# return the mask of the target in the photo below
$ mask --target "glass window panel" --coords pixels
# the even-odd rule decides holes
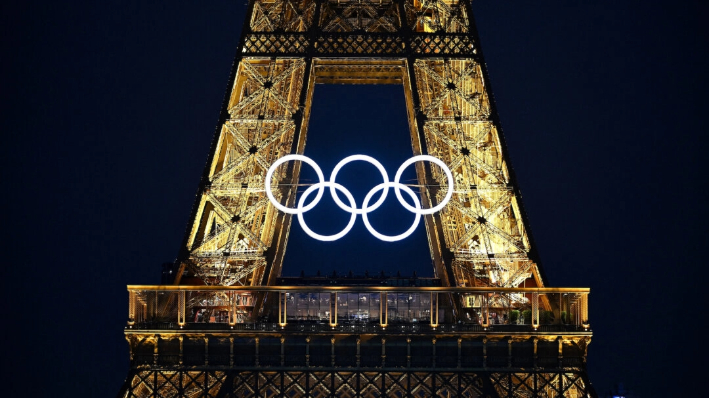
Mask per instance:
[[[337,296],[337,306],[338,304],[337,314],[338,322],[344,322],[349,319],[348,306],[348,293],[339,293]]]
[[[366,294],[359,293],[350,294],[350,308],[352,317],[354,321],[359,322],[366,322],[369,316],[368,299]]]
[[[295,296],[295,304],[296,308],[300,311],[307,311],[308,305],[308,296],[309,295],[300,293],[293,296]]]
[[[406,293],[398,293],[398,303],[397,307],[398,313],[397,319],[401,322],[407,322],[411,320],[411,310],[410,305],[411,301],[410,298],[410,294]]]
[[[318,315],[321,320],[329,320],[330,312],[330,293],[319,293],[319,306]]]
[[[359,305],[358,301],[359,295],[356,293],[348,293],[348,320],[353,321],[358,321],[359,313],[358,309]]]
[[[367,294],[368,307],[369,311],[369,322],[379,322],[380,312],[379,301],[380,303],[380,295],[375,293],[376,294]]]
[[[297,308],[295,300],[295,296],[294,294],[286,293],[286,298],[285,302],[286,306],[286,315],[287,319],[293,319],[298,316],[297,315]],[[281,299],[279,296],[279,300]]]

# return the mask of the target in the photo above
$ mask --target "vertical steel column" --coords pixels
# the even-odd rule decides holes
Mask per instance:
[[[336,292],[332,292],[334,293],[330,293],[331,298],[330,303],[330,326],[333,327],[337,326],[337,301],[338,297]]]
[[[279,307],[278,311],[279,315],[278,320],[280,326],[283,327],[287,324],[287,293],[283,291],[279,291]]]
[[[229,325],[233,327],[236,323],[237,319],[237,304],[238,294],[235,292],[229,292],[229,304],[228,321]]]
[[[430,321],[431,327],[436,328],[438,325],[438,321],[439,317],[438,313],[439,309],[438,301],[439,295],[438,297],[438,292],[431,292],[430,303],[431,307],[430,310],[431,317]]]
[[[205,366],[208,366],[209,364],[209,343],[209,339],[208,337],[204,337],[205,349]]]
[[[532,318],[531,323],[534,330],[537,330],[539,326],[539,295],[537,292],[533,292],[535,293],[532,293]]]
[[[480,296],[481,297],[481,301],[482,323],[482,327],[485,328],[489,327],[489,320],[488,295],[489,294],[485,293]]]
[[[557,374],[557,387],[558,385],[557,393],[559,398],[564,398],[563,390],[564,390],[562,363],[562,351],[563,345],[561,336],[557,337],[558,343],[558,368],[559,370]]]
[[[384,328],[387,326],[388,322],[388,310],[387,293],[381,293],[380,296],[380,325]]]
[[[361,349],[360,351],[361,345],[361,341],[359,337],[356,340],[356,366],[359,367],[361,362]]]
[[[508,367],[512,367],[513,353],[512,344],[514,343],[510,337],[508,340]]]
[[[309,367],[310,365],[310,353],[309,349],[310,347],[311,337],[309,336],[307,336],[305,340],[306,342],[306,353],[305,357],[306,361],[306,367]]]
[[[157,320],[157,313],[159,293],[158,290],[155,290],[155,298],[152,304],[152,318],[150,318],[154,321]]]
[[[136,319],[136,295],[135,291],[131,290],[129,290],[129,309],[128,320],[127,324],[132,327],[135,323]]]
[[[234,365],[234,338],[232,337],[229,338],[230,344],[230,351],[229,358],[230,366],[233,367]]]
[[[407,368],[410,367],[411,367],[411,347],[410,342],[411,344],[411,339],[407,337],[406,341],[407,343]]]
[[[181,329],[185,324],[186,323],[185,316],[185,291],[181,289],[178,293],[178,318],[177,322]]]
[[[385,337],[382,337],[381,342],[382,343],[381,350],[381,355],[382,361],[381,366],[384,367],[386,366],[386,351],[385,347],[386,339]]]
[[[184,339],[183,336],[179,336],[179,365],[182,366],[183,364],[183,343]]]
[[[335,337],[331,337],[330,342],[331,340],[331,366],[335,367],[335,341],[336,341]]]
[[[588,309],[588,294],[582,294],[581,297],[581,311],[580,317],[581,315],[581,321],[584,328],[584,329],[588,330],[589,326]]]
[[[158,348],[158,343],[160,338],[158,334],[154,335],[154,352],[153,354],[154,366],[157,366],[158,362],[159,353]]]
[[[459,338],[457,340],[457,368],[460,368],[461,366],[462,354],[462,340],[463,339]],[[459,374],[459,378],[461,377]]]

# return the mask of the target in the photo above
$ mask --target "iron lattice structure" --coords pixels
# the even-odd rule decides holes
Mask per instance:
[[[499,125],[489,93],[485,67],[474,30],[469,3],[453,1],[275,1],[251,1],[231,81],[230,89],[192,217],[192,223],[179,260],[178,279],[185,275],[197,276],[210,285],[271,285],[279,275],[291,217],[277,211],[269,202],[264,191],[265,173],[274,161],[289,153],[303,153],[314,83],[372,83],[404,85],[414,154],[431,154],[443,160],[455,174],[455,197],[442,213],[425,218],[437,275],[450,286],[487,286],[514,287],[527,280],[526,286],[545,286],[525,226],[518,190],[507,161]],[[440,200],[448,187],[445,175],[436,168],[420,166],[417,170],[423,203],[434,204]],[[280,166],[272,185],[282,203],[294,203],[300,165]]]
[[[585,371],[586,353],[592,335],[588,329],[587,288],[454,288],[438,286],[382,286],[382,280],[375,280],[372,286],[299,286],[237,287],[198,286],[130,286],[129,322],[125,334],[131,348],[131,369],[119,397],[129,398],[160,397],[557,397],[582,397],[595,396]],[[494,322],[490,314],[505,311],[494,302],[506,301],[511,309],[514,295],[526,297],[533,303],[526,322]],[[276,319],[272,321],[239,319],[244,309],[253,308],[253,298],[266,292],[277,296]],[[452,317],[451,294],[480,301],[480,322],[458,322]],[[559,305],[556,320],[545,317],[539,309],[543,298]],[[368,319],[361,322],[351,320],[366,307]],[[208,316],[210,321],[194,318]]]
[[[250,0],[227,94],[185,238],[176,263],[175,287],[130,288],[128,341],[131,349],[131,370],[120,397],[360,397],[407,396],[526,397],[595,396],[585,372],[586,347],[590,341],[587,305],[588,291],[548,291],[530,235],[513,172],[510,167],[469,2],[454,0]],[[392,303],[412,303],[426,293],[419,288],[373,293],[366,289],[350,287],[347,294],[374,294],[380,310],[366,310],[371,324],[350,324],[349,319],[363,320],[361,313],[345,319],[337,316],[341,290],[304,292],[288,286],[277,286],[292,216],[279,212],[265,196],[265,175],[270,166],[285,154],[303,154],[315,83],[403,84],[414,155],[429,154],[442,160],[454,174],[454,197],[441,212],[424,217],[439,290],[432,293],[415,317],[390,316]],[[423,207],[432,207],[441,201],[449,185],[444,173],[436,167],[417,162],[416,169]],[[271,188],[281,203],[294,207],[301,163],[291,162],[276,168]],[[304,319],[289,303],[304,294],[317,295],[318,309]],[[206,292],[185,294],[185,285],[202,285]],[[526,322],[509,320],[513,313],[528,312]],[[497,325],[497,314],[504,314],[507,325]]]

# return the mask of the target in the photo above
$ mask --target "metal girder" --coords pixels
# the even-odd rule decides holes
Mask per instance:
[[[144,398],[160,396],[200,398],[227,397],[267,397],[274,396],[297,397],[380,397],[384,396],[449,397],[487,398],[491,397],[508,398],[533,397],[583,397],[596,395],[584,374],[578,370],[555,372],[533,371],[494,371],[474,370],[470,371],[414,369],[410,370],[388,369],[321,369],[291,367],[287,368],[228,370],[199,370],[147,369],[135,371],[126,383],[119,398]]]
[[[430,0],[253,0],[241,43],[229,99],[225,109],[229,116],[219,131],[209,165],[209,175],[196,207],[185,253],[179,261],[190,263],[192,270],[213,267],[220,255],[226,274],[232,263],[240,269],[258,269],[266,274],[253,275],[234,283],[258,285],[272,279],[270,264],[281,262],[290,219],[265,201],[263,176],[272,162],[289,153],[302,153],[314,79],[324,82],[404,83],[415,152],[434,155],[450,165],[455,178],[453,203],[439,214],[426,218],[437,271],[451,285],[467,285],[454,275],[453,266],[489,270],[488,278],[475,281],[504,287],[517,282],[530,266],[532,274],[539,276],[536,263],[528,258],[531,247],[503,146],[490,98],[467,2]],[[422,197],[429,206],[440,200],[447,183],[441,171],[428,166],[418,169]],[[279,166],[273,181],[274,195],[284,203],[294,201],[300,164]],[[223,284],[224,279],[202,275],[208,284]],[[241,263],[257,261],[266,268]],[[533,283],[544,286],[540,276]],[[279,249],[271,250],[276,238]]]
[[[227,106],[230,117],[222,126],[209,166],[209,178],[201,195],[190,233],[187,250],[189,257],[180,261],[191,264],[189,269],[208,284],[261,284],[267,250],[271,245],[277,228],[276,213],[266,198],[263,184],[266,171],[275,160],[291,151],[296,131],[299,127],[294,116],[300,109],[299,93],[302,88],[306,62],[302,59],[272,59],[244,58],[239,63],[230,102]],[[281,171],[276,175],[275,182],[291,179],[287,172]],[[287,196],[291,193],[278,191],[277,196]]]
[[[118,397],[336,397],[431,396],[454,397],[595,397],[584,367],[589,336],[587,291],[573,293],[552,303],[546,293],[504,144],[468,0],[251,0],[227,95],[181,252],[176,283],[198,276],[207,287],[183,286],[178,289],[130,290],[129,325],[125,333],[131,349],[131,371]],[[388,325],[388,307],[383,307],[379,325],[360,325],[356,336],[352,325],[337,325],[337,310],[324,325],[290,324],[283,286],[273,286],[280,273],[291,217],[278,211],[265,196],[265,173],[273,162],[290,153],[303,153],[314,81],[326,83],[404,84],[414,153],[435,155],[449,167],[454,177],[453,198],[441,212],[425,217],[435,270],[442,286],[435,293],[435,310],[424,333],[417,320],[411,325]],[[435,166],[416,164],[421,200],[427,208],[438,204],[447,188],[447,177]],[[270,183],[276,198],[290,207],[295,204],[300,163],[278,166]],[[529,307],[531,300],[532,324],[489,325],[491,310]],[[566,324],[540,324],[540,313],[555,306],[575,314],[573,331]],[[256,323],[259,309],[278,308],[279,323]],[[464,311],[481,310],[481,324],[461,324]],[[434,312],[434,292],[430,293],[430,312]],[[211,320],[212,311],[220,311],[220,320]],[[310,287],[290,287],[297,292]],[[328,297],[337,297],[339,286]],[[439,300],[447,307],[439,312]]]

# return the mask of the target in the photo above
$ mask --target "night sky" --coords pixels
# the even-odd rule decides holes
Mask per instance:
[[[3,396],[115,397],[128,371],[128,347],[122,332],[127,316],[127,284],[158,284],[161,263],[174,260],[181,242],[217,120],[245,12],[245,1],[106,1],[60,2],[7,1],[0,7],[2,171],[4,246]],[[706,359],[706,293],[701,290],[706,280],[707,176],[707,60],[709,11],[706,2],[692,1],[528,1],[476,0],[473,5],[510,156],[550,286],[591,287],[589,314],[594,336],[588,355],[590,379],[601,395],[620,381],[641,397],[693,396],[706,381],[689,361]],[[316,86],[306,154],[319,162],[326,175],[341,158],[360,151],[380,159],[391,175],[411,153],[401,86],[321,86]],[[409,240],[391,246],[375,242],[358,220],[355,230],[340,243],[329,245],[310,240],[294,223],[283,274],[341,271],[432,274],[423,224]],[[395,206],[374,224],[393,234],[399,225],[386,219],[412,219]],[[332,217],[331,227],[344,217],[324,206],[312,218]]]

